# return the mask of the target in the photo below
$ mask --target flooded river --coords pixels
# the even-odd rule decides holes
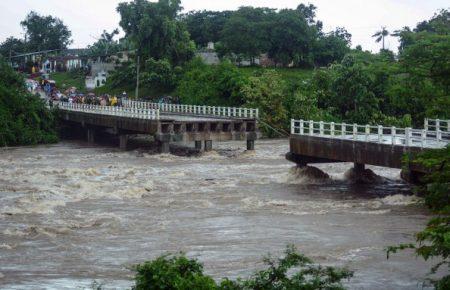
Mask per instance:
[[[262,267],[261,258],[269,252],[276,256],[280,255],[288,244],[293,244],[303,253],[324,265],[346,266],[355,271],[355,275],[346,286],[352,289],[419,289],[430,265],[414,257],[411,252],[399,253],[386,261],[385,246],[414,240],[414,233],[423,228],[429,216],[399,177],[399,170],[371,167],[376,173],[388,179],[386,183],[368,186],[354,185],[344,179],[344,173],[352,164],[324,164],[316,166],[331,175],[331,181],[315,181],[298,174],[283,156],[288,150],[288,140],[261,140],[256,143],[256,153],[244,152],[244,142],[227,142],[214,144],[216,150],[198,157],[185,157],[151,154],[142,149],[123,152],[111,147],[89,147],[83,143],[67,141],[55,145],[0,149],[0,289],[88,289],[94,280],[103,283],[106,289],[123,289],[132,286],[133,272],[129,270],[130,266],[169,252],[174,253],[182,251],[204,263],[206,272],[216,278],[245,276]]]

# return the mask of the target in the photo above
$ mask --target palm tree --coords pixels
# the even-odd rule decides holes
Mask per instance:
[[[389,36],[390,34],[388,30],[386,30],[386,27],[382,27],[382,29],[381,30],[376,32],[372,37],[376,37],[376,40],[375,40],[378,44],[381,40],[382,42],[382,49],[385,50],[385,37]]]

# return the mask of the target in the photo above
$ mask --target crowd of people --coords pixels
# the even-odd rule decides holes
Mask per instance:
[[[106,94],[98,96],[92,93],[90,93],[86,95],[82,94],[72,94],[68,96],[64,95],[58,100],[60,101],[72,103],[85,104],[99,105],[104,106],[121,106],[122,101],[122,97],[111,96],[111,95]]]

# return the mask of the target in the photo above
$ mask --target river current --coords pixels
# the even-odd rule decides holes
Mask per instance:
[[[162,254],[182,252],[204,263],[206,273],[218,279],[225,277],[246,277],[263,266],[262,259],[265,255],[280,256],[287,245],[292,244],[301,252],[323,265],[345,266],[355,271],[355,276],[345,285],[351,289],[420,289],[431,264],[414,257],[412,252],[399,253],[387,260],[384,248],[398,243],[414,241],[414,233],[423,229],[429,216],[418,197],[413,196],[409,187],[400,180],[399,170],[375,167],[369,167],[386,180],[377,185],[356,185],[344,179],[344,172],[353,165],[345,163],[323,164],[316,166],[331,176],[331,180],[319,181],[302,176],[283,156],[288,150],[288,140],[261,140],[256,143],[256,152],[244,152],[245,142],[214,143],[215,150],[195,157],[153,154],[139,149],[123,152],[111,147],[90,147],[81,142],[67,141],[54,145],[0,149],[0,289],[89,289],[94,280],[104,284],[104,289],[122,289],[131,287],[134,273],[129,269],[132,265],[154,258]]]

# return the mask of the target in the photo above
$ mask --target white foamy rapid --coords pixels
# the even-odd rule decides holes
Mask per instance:
[[[131,265],[153,258],[164,253],[182,251],[204,262],[207,273],[217,277],[247,276],[260,265],[261,258],[269,252],[279,255],[287,244],[294,244],[304,253],[319,262],[330,265],[347,265],[358,274],[349,283],[350,288],[376,289],[380,286],[374,276],[383,277],[383,287],[391,289],[408,289],[418,283],[429,267],[421,261],[402,254],[395,257],[395,263],[386,260],[382,249],[389,245],[410,241],[426,222],[427,214],[420,205],[421,199],[411,195],[409,187],[400,181],[398,170],[369,167],[377,174],[385,178],[384,182],[370,185],[355,185],[345,179],[344,174],[352,164],[318,164],[308,169],[299,169],[283,157],[288,150],[288,140],[262,140],[257,142],[255,152],[244,151],[244,142],[214,143],[215,150],[195,157],[181,157],[167,154],[155,155],[143,150],[122,152],[110,147],[87,147],[82,143],[63,143],[59,145],[0,149],[0,289],[56,289],[84,287],[94,280],[105,283],[106,287],[129,287],[133,273],[128,270]]]

